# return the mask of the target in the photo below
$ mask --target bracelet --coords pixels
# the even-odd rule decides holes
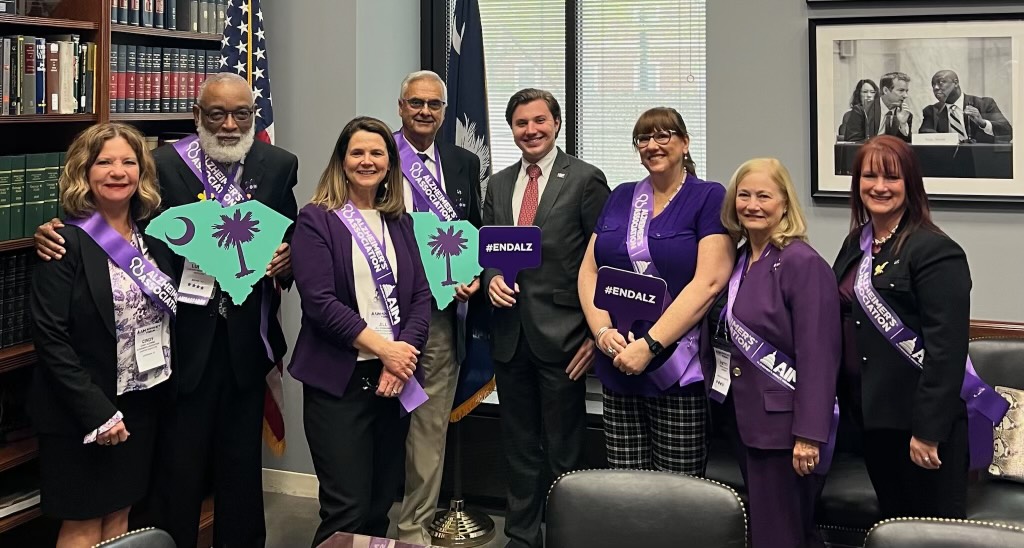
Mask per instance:
[[[597,334],[594,339],[595,341],[599,342],[600,338],[604,333],[610,329],[611,329],[611,326],[605,326],[600,328]]]

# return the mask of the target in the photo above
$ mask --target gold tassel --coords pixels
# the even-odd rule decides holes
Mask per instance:
[[[286,449],[286,443],[285,439],[278,440],[272,430],[268,422],[264,419],[263,424],[263,438],[266,444],[275,456],[280,457]]]
[[[450,415],[450,423],[458,422],[471,412],[491,394],[495,389],[495,381],[492,376],[492,379],[477,391],[473,396],[469,398],[459,406],[452,411]]]

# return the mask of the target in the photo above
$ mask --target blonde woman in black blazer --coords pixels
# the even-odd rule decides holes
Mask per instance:
[[[40,262],[33,274],[31,300],[35,347],[39,358],[28,405],[38,434],[43,514],[63,520],[57,547],[88,547],[126,532],[129,508],[144,497],[149,487],[159,413],[167,401],[172,367],[170,359],[170,314],[152,302],[82,227],[72,225],[72,219],[84,219],[98,213],[116,242],[119,234],[178,286],[173,276],[170,250],[160,242],[142,234],[140,223],[160,207],[154,165],[142,136],[133,128],[119,124],[101,124],[85,130],[70,147],[60,184],[61,202],[69,220],[59,231],[67,253],[59,261]],[[163,365],[139,364],[135,355],[136,328],[156,325]]]

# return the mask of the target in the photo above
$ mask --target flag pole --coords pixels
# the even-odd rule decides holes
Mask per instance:
[[[438,511],[429,527],[431,541],[434,545],[446,547],[475,547],[484,545],[495,537],[494,521],[486,514],[478,511],[466,509],[463,497],[462,478],[462,448],[461,421],[450,424],[449,429],[454,430],[453,457],[453,496],[449,504],[449,509]]]

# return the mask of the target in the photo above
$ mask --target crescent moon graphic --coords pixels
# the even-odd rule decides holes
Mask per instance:
[[[179,238],[172,238],[169,234],[165,233],[168,243],[177,246],[181,246],[190,242],[195,237],[195,227],[193,222],[189,218],[179,216],[175,219],[181,220],[185,225],[185,230],[183,235]]]

